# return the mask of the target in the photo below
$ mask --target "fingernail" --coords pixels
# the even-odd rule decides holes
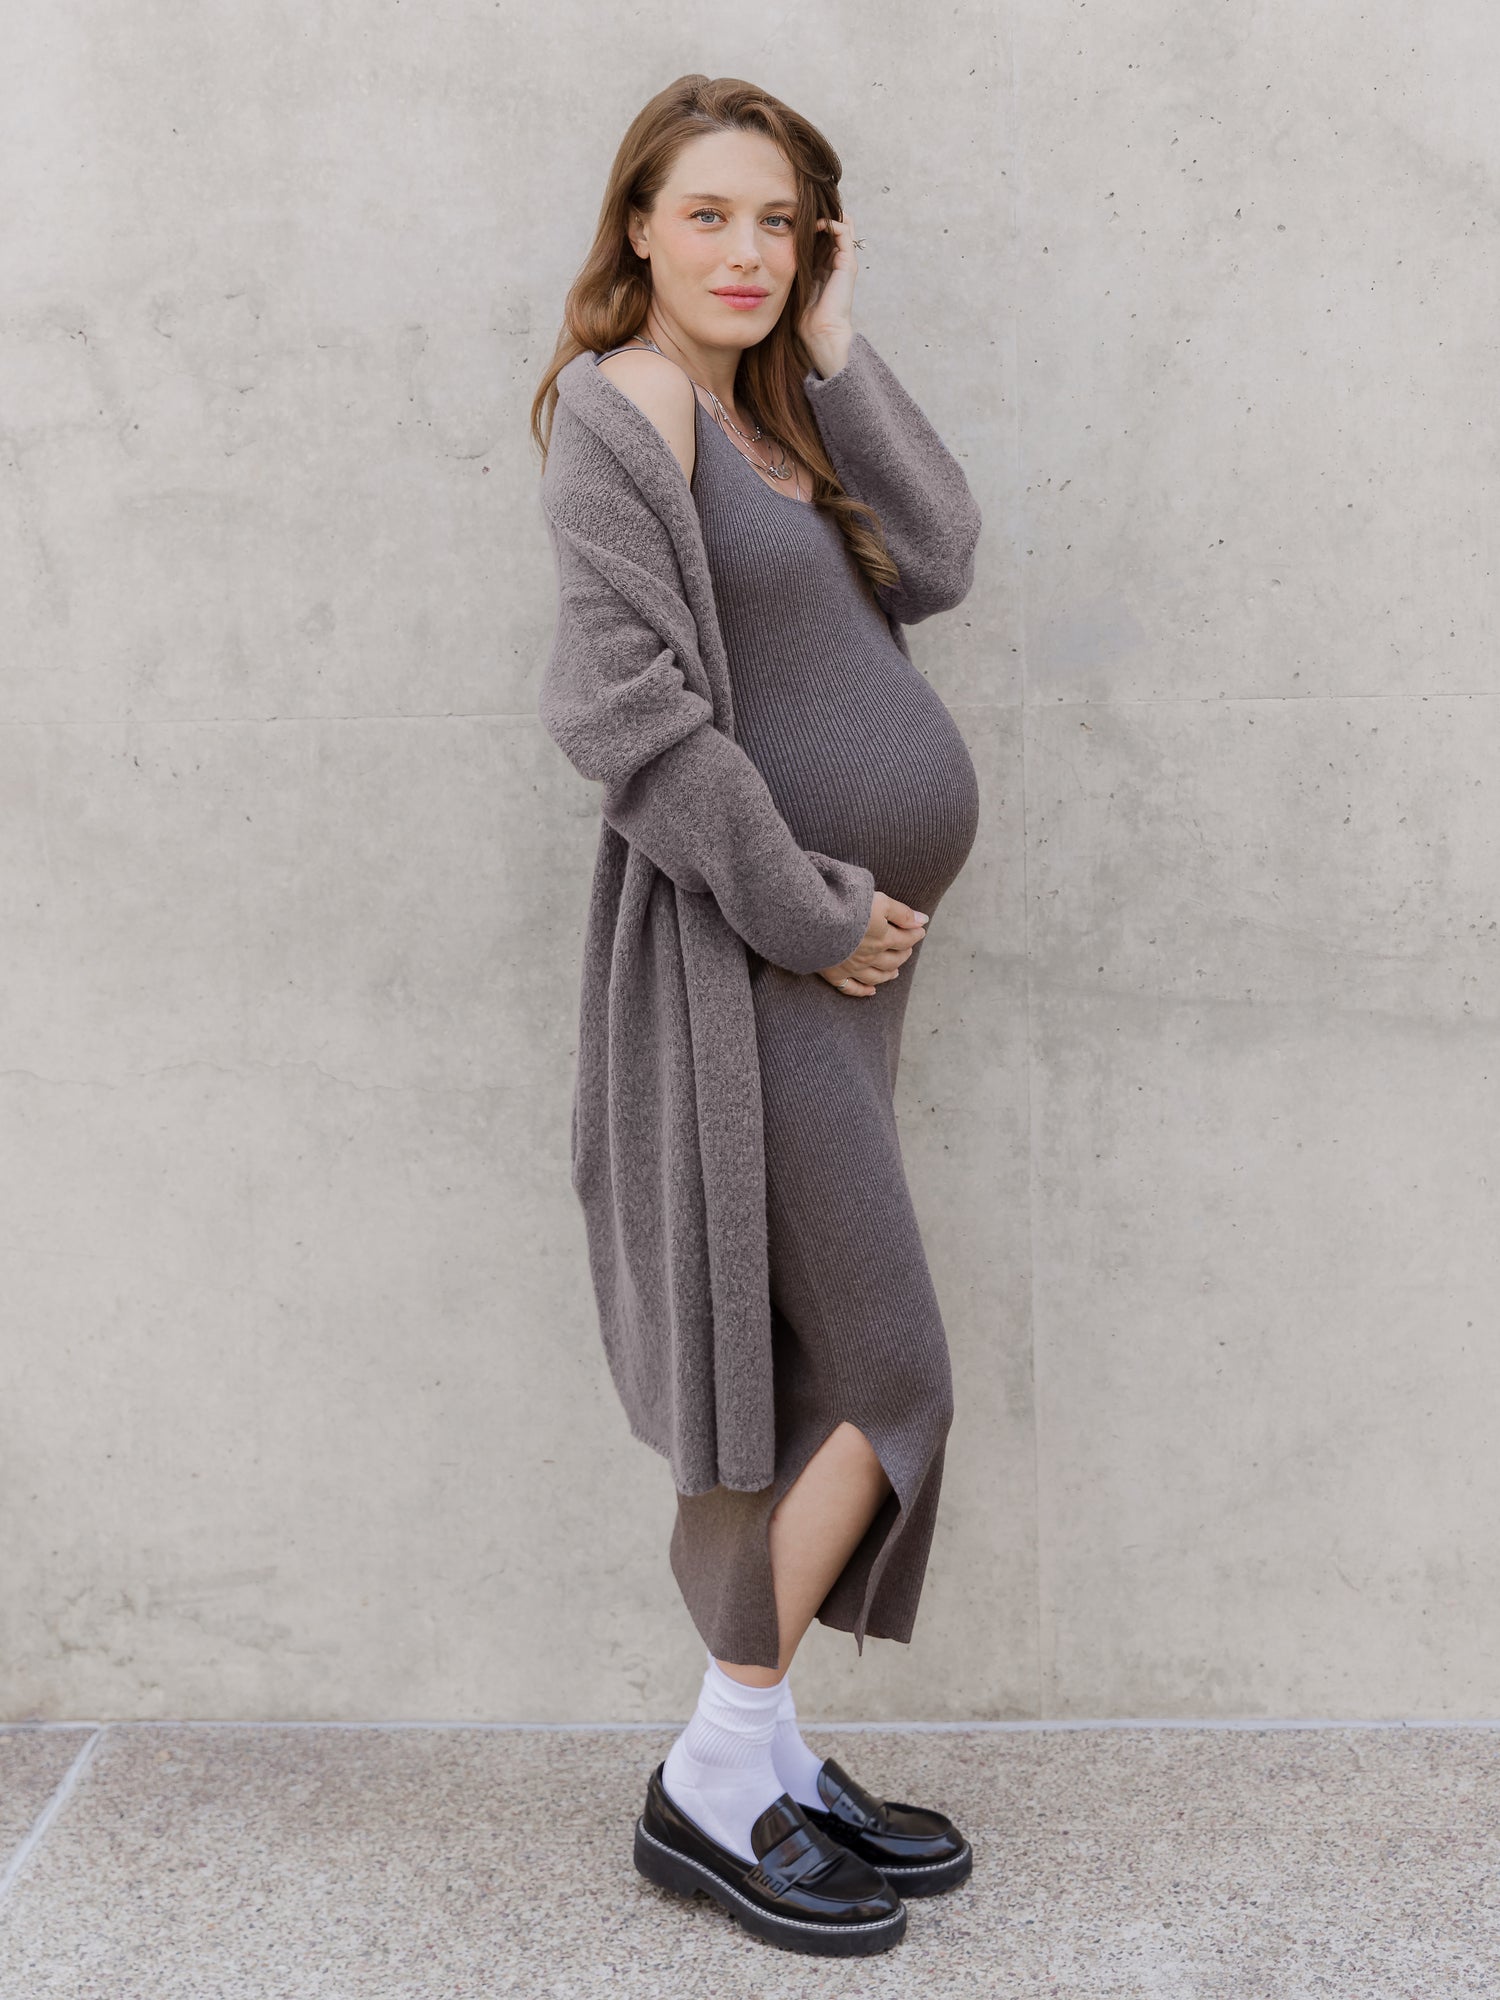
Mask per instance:
[[[914,912],[918,921],[925,923],[928,919],[926,914],[919,911]]]

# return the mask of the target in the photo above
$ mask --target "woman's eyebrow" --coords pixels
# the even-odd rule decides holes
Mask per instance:
[[[707,192],[682,194],[681,199],[704,200],[719,202],[728,205],[732,203],[732,198]],[[792,208],[796,206],[795,198],[773,198],[760,205]]]

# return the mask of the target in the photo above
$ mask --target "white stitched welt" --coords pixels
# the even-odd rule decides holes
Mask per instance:
[[[927,1872],[948,1867],[970,1852],[969,1844],[965,1842],[963,1847],[945,1860],[928,1864],[902,1863],[873,1863],[883,1874]]]

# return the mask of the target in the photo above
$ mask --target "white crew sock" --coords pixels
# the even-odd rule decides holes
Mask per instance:
[[[662,1778],[664,1788],[680,1809],[715,1840],[748,1861],[756,1859],[749,1835],[754,1822],[785,1788],[773,1758],[771,1748],[784,1679],[765,1688],[742,1683],[723,1672],[710,1652],[695,1711],[666,1756]]]
[[[809,1748],[800,1734],[788,1672],[781,1684],[781,1700],[772,1742],[773,1761],[784,1788],[798,1804],[826,1809],[815,1782],[825,1760]]]

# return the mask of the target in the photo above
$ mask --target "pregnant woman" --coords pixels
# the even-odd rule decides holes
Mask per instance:
[[[940,1809],[881,1798],[801,1739],[787,1672],[812,1618],[855,1635],[910,1641],[934,1529],[953,1402],[948,1348],[904,1173],[893,1104],[903,1025],[928,923],[971,850],[980,810],[975,772],[955,722],[910,658],[901,628],[957,604],[970,587],[980,517],[960,467],[852,318],[857,240],[838,200],[838,156],[801,116],[749,83],[689,75],[644,106],[619,149],[593,251],[568,299],[567,328],[532,413],[546,460],[542,496],[559,568],[559,621],[540,701],[549,734],[605,793],[585,946],[572,1152],[605,1347],[633,1431],[672,1462],[677,1495],[670,1564],[708,1656],[694,1716],[651,1775],[635,1833],[635,1865],[663,1889],[707,1893],[758,1938],[824,1956],[881,1952],[905,1934],[905,1898],[954,1887],[972,1867],[968,1841]],[[537,416],[556,386],[549,437]]]

